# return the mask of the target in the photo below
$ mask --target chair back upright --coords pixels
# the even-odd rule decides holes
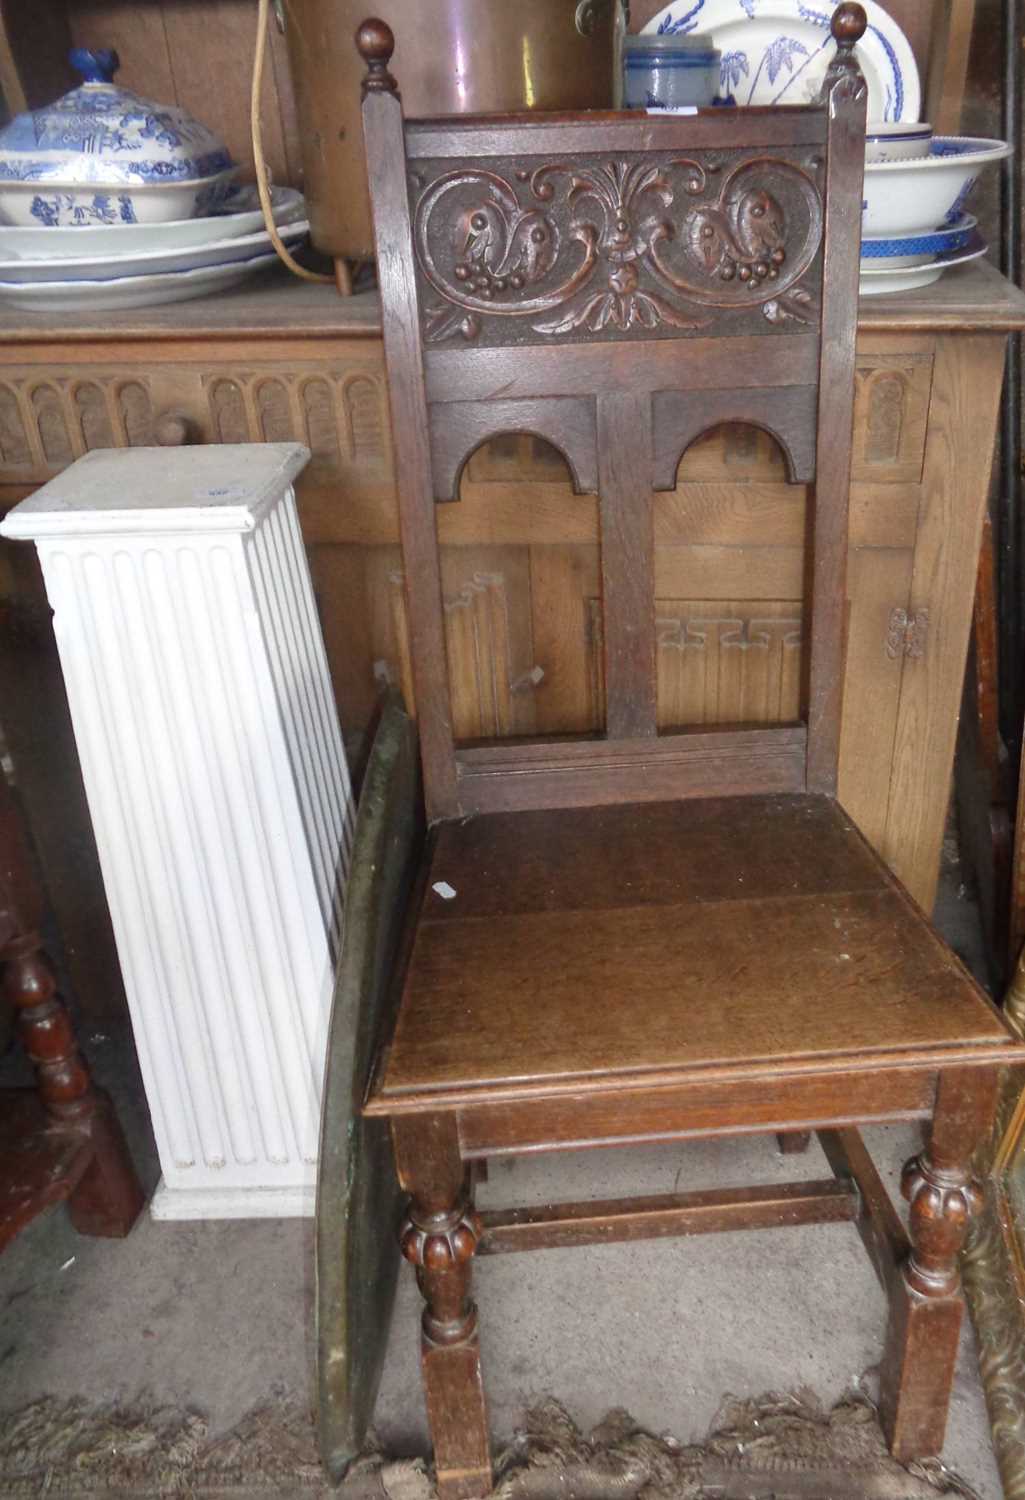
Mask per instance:
[[[363,111],[396,466],[413,681],[430,820],[483,811],[776,790],[835,794],[842,699],[847,533],[866,92],[853,50],[866,25],[861,6],[844,2],[832,17],[833,55],[818,99],[803,107],[705,108],[687,116],[637,112],[541,113],[406,120],[390,65],[395,40],[384,22],[365,21],[356,40],[367,67]],[[435,504],[457,499],[462,466],[479,444],[510,431],[535,434],[562,451],[577,492],[598,495],[606,723],[602,736],[460,745],[453,739]],[[703,728],[657,733],[653,493],[674,488],[681,454],[698,435],[727,420],[759,425],[779,442],[791,481],[812,484],[803,723],[768,727]]]

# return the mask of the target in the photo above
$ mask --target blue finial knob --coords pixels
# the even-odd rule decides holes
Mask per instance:
[[[69,54],[69,60],[73,68],[81,74],[85,83],[111,83],[116,72],[120,66],[120,60],[116,50],[110,49],[91,50],[82,48],[73,48]]]

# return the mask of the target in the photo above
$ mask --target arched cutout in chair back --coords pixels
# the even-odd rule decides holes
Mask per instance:
[[[814,479],[816,454],[817,390],[813,385],[733,392],[728,390],[685,392],[666,391],[654,395],[654,430],[653,485],[656,490],[675,489],[678,469],[684,453],[700,435],[726,422],[738,422],[761,429],[777,443],[783,455],[789,482],[809,483]]]
[[[462,471],[470,455],[485,442],[511,432],[530,434],[550,443],[566,461],[576,494],[596,494],[598,487],[596,434],[593,402],[585,398],[561,397],[536,400],[438,403],[430,407],[431,451],[434,494],[437,502],[457,500]]]

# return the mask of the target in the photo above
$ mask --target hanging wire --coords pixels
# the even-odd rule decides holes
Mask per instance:
[[[291,254],[279,235],[274,219],[271,195],[265,159],[262,147],[261,98],[270,10],[270,0],[258,0],[256,44],[253,65],[250,120],[257,189],[267,232],[279,257],[293,274],[309,282],[335,284],[335,277],[310,270],[299,264]]]

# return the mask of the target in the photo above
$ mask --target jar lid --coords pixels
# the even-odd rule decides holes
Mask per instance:
[[[699,57],[708,61],[717,60],[721,55],[714,45],[710,37],[701,35],[643,33],[625,36],[623,43],[625,53],[648,57],[656,54],[680,57]]]
[[[208,179],[235,166],[229,152],[217,136],[178,107],[156,105],[112,83],[120,63],[116,51],[73,49],[69,55],[73,67],[83,75],[82,84],[50,105],[17,116],[0,131],[0,181],[109,186],[174,183]]]

